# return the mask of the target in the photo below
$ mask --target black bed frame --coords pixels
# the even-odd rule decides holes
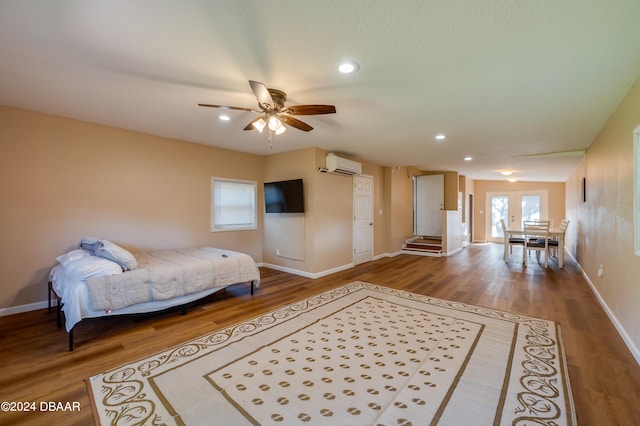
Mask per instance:
[[[60,296],[58,296],[53,288],[51,281],[48,281],[48,312],[51,313],[52,307],[52,298],[55,299],[56,305],[56,323],[58,328],[62,328],[62,310],[63,304]],[[68,332],[69,340],[69,351],[74,351],[74,330],[73,328]],[[187,306],[196,301],[192,301],[185,304],[167,309],[180,308],[181,315],[186,315],[187,311]],[[253,280],[250,282],[251,286],[250,290],[252,296],[254,294],[254,282]]]

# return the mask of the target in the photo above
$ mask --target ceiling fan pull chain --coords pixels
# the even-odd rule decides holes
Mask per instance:
[[[271,150],[272,148],[272,137],[274,132],[269,128],[269,133],[268,140],[270,147]]]

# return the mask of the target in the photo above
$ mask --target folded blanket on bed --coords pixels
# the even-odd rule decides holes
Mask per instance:
[[[95,310],[116,310],[127,306],[150,301],[165,300],[211,288],[227,286],[233,284],[254,281],[259,284],[259,270],[251,257],[243,253],[207,247],[147,252],[140,252],[135,254],[138,266],[135,270],[116,275],[86,278],[91,308]]]

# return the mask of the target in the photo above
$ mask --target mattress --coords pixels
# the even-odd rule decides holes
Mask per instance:
[[[210,265],[215,271],[213,281],[206,285],[202,285],[201,272],[197,272],[195,275],[188,273],[188,267],[183,263],[173,265],[177,272],[170,273],[167,264],[175,261],[175,257],[168,251],[136,253],[139,264],[136,270],[104,277],[90,277],[86,279],[78,279],[69,276],[62,265],[58,264],[51,270],[50,277],[54,291],[62,300],[62,310],[65,315],[65,329],[70,332],[75,325],[83,319],[116,315],[154,312],[188,303],[219,291],[233,283],[252,282],[259,286],[259,270],[249,255],[232,251],[212,248],[181,249],[180,252],[192,253],[194,249],[201,257],[215,256],[224,260]],[[91,294],[89,282],[95,286],[110,286],[111,292],[116,294],[117,299],[127,299],[126,290],[131,284],[127,277],[132,275],[136,293],[140,293],[140,288],[146,284],[139,279],[141,275],[154,275],[154,269],[159,266],[163,273],[161,274],[176,285],[177,291],[169,290],[165,281],[162,285],[163,291],[159,293],[160,297],[153,296],[135,303],[127,303],[123,306],[120,300],[115,304],[116,308],[109,306],[97,308],[91,301],[97,297]],[[198,280],[198,285],[192,286],[186,285],[185,281]],[[147,291],[152,296],[154,291]],[[233,258],[237,261],[228,261]]]

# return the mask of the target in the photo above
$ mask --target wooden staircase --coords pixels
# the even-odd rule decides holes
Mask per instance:
[[[412,251],[439,256],[441,256],[443,250],[442,243],[442,239],[437,237],[431,237],[415,236],[406,240],[406,241],[402,248],[406,251]]]

